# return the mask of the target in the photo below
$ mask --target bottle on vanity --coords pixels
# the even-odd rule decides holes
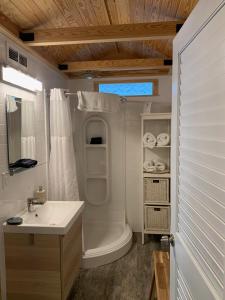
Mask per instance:
[[[46,201],[46,190],[42,187],[44,186],[39,186],[39,187],[34,193],[34,197],[38,199],[41,203],[45,203]]]

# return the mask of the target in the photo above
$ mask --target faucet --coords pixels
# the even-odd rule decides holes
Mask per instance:
[[[41,202],[39,198],[28,198],[27,200],[27,204],[28,212],[33,212],[35,210],[34,205],[43,205],[44,203],[42,200]]]

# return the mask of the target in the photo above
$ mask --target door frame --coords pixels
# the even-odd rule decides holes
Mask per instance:
[[[175,243],[180,238],[176,235],[178,223],[177,213],[178,209],[178,195],[179,173],[179,134],[180,100],[180,74],[181,54],[186,49],[205,27],[225,5],[225,0],[200,0],[174,40],[173,45],[173,56],[172,79],[172,110],[171,143],[172,147],[171,156],[171,234],[173,234],[175,239]],[[177,271],[175,255],[175,247],[170,246],[170,300],[177,300],[177,292],[176,283]]]

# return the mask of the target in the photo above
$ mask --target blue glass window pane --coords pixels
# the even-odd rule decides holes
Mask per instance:
[[[99,92],[106,93],[111,93],[116,94],[122,96],[152,96],[153,94],[153,83],[151,82],[129,82],[127,83],[99,83]]]

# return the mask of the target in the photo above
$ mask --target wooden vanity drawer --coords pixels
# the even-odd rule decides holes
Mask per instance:
[[[61,237],[61,270],[62,298],[63,300],[67,298],[73,285],[76,278],[79,274],[82,256],[82,220],[81,218],[75,222],[73,226],[67,235]]]
[[[7,300],[65,300],[67,299],[74,282],[79,272],[82,253],[82,218],[80,216],[66,235],[36,234],[4,233],[5,243],[6,271]]]

